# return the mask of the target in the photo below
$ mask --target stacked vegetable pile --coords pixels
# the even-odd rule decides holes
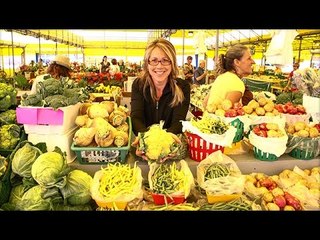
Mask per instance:
[[[183,132],[189,132],[197,135],[202,138],[209,143],[212,143],[216,145],[223,146],[231,146],[237,130],[235,127],[230,125],[225,122],[225,120],[217,116],[207,113],[209,112],[204,112],[204,113],[201,119],[192,119],[189,121],[182,121],[183,128]],[[188,137],[189,142],[190,144],[190,140]]]
[[[197,107],[203,111],[205,110],[203,106],[204,97],[207,96],[211,88],[211,85],[207,84],[203,84],[205,85],[201,85],[198,87],[192,88],[190,94],[190,103],[196,107]]]
[[[217,105],[213,103],[207,106],[206,110],[210,113],[213,113],[218,116],[232,117],[241,116],[245,114],[245,112],[241,103],[232,104],[232,103],[229,99],[225,99],[220,103],[222,104]]]
[[[252,116],[275,116],[279,115],[279,113],[277,109],[275,109],[275,106],[272,100],[268,99],[264,97],[261,97],[257,100],[254,99],[249,102],[248,105],[244,106],[243,109],[246,114],[250,114]]]
[[[91,193],[92,197],[96,202],[98,206],[103,208],[118,209],[126,209],[127,203],[137,198],[142,198],[143,193],[142,188],[142,180],[141,169],[134,164],[133,168],[126,164],[121,164],[118,162],[114,164],[109,164],[105,167],[95,173],[92,184],[90,188]]]
[[[12,188],[8,202],[0,206],[5,210],[91,210],[92,206],[90,204],[91,199],[90,188],[92,177],[80,170],[72,170],[68,167],[64,152],[63,154],[58,147],[52,152],[46,152],[46,145],[42,143],[35,145],[27,141],[22,141],[10,156],[10,162],[12,166],[12,176],[11,180]]]
[[[208,198],[208,203],[222,202],[229,201],[240,197],[244,188],[244,183],[245,179],[236,164],[231,158],[224,154],[220,151],[216,151],[200,162],[197,168],[197,181],[200,187],[205,190]]]
[[[293,104],[294,105],[298,105],[303,103],[303,92],[299,91],[295,91],[297,92],[284,92],[276,96],[276,103],[279,104],[285,104],[289,102]]]
[[[254,157],[260,160],[264,160],[273,161],[277,160],[281,155],[285,153],[286,149],[286,145],[288,140],[288,137],[285,131],[284,127],[277,123],[268,122],[264,122],[256,125],[252,125],[252,131],[250,131],[248,138],[250,142],[254,147]]]
[[[0,206],[7,201],[10,193],[10,179],[9,179],[11,171],[10,170],[7,158],[4,158],[6,157],[0,155]]]
[[[189,196],[191,188],[194,186],[194,181],[193,176],[185,160],[180,160],[177,166],[176,162],[159,164],[153,162],[150,166],[150,170],[148,174],[148,181],[151,189],[153,193],[154,200],[156,204],[166,204],[171,202],[178,203],[184,202],[187,197]],[[162,195],[162,201],[158,201],[158,194]]]
[[[3,112],[0,112],[0,152],[3,156],[7,156],[11,153],[18,143],[19,141],[25,137],[22,128],[17,124],[16,117],[16,110],[10,109]]]
[[[129,131],[130,127],[127,121],[128,113],[128,109],[122,106],[118,107],[116,103],[112,101],[104,101],[98,104],[84,103],[80,108],[80,114],[75,121],[76,125],[80,127],[76,132],[73,139],[75,145],[85,147],[85,146],[96,147],[106,147],[115,146],[119,147],[126,146],[129,141]]]
[[[286,124],[286,130],[288,134],[287,152],[292,156],[299,159],[311,159],[317,157],[320,153],[319,145],[320,143],[320,124],[308,124],[302,121],[298,121],[291,124]]]
[[[8,84],[0,82],[0,112],[8,110],[12,105],[16,105],[17,104],[16,95],[17,97],[17,92],[14,87]]]
[[[246,176],[245,189],[244,193],[251,199],[259,202],[264,210],[285,210],[320,210],[320,200],[319,196],[320,182],[319,167],[315,167],[309,170],[309,169],[302,170],[295,166],[293,170],[285,169],[278,175],[269,176],[263,173],[252,173]]]
[[[66,106],[73,105],[79,102],[83,102],[89,99],[89,95],[85,88],[78,88],[77,84],[67,78],[63,78],[59,80],[53,78],[49,78],[41,82],[39,82],[37,86],[37,93],[28,95],[26,92],[21,99],[21,106],[34,106],[47,107],[51,107],[55,109]]]

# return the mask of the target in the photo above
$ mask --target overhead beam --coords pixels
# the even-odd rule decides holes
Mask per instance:
[[[52,41],[68,45],[76,47],[83,47],[83,44],[77,43],[72,41],[59,38],[55,36],[55,37],[48,34],[43,34],[43,33],[30,30],[22,29],[6,29],[6,31],[11,31],[19,33],[23,35],[26,35],[38,38],[42,37],[43,38],[47,40],[52,40]]]

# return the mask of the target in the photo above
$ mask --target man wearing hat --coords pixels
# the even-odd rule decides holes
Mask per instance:
[[[42,81],[48,77],[48,75],[49,75],[54,78],[59,80],[62,77],[70,77],[71,66],[69,57],[62,55],[57,55],[53,60],[49,66],[47,70],[47,74],[40,75],[36,77],[36,78],[33,82],[30,94],[35,94],[36,92],[36,87],[38,82]]]

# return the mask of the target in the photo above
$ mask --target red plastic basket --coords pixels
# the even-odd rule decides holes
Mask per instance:
[[[197,119],[201,119],[202,115],[203,117],[203,112],[200,110],[194,110],[191,112]]]
[[[224,151],[224,147],[222,146],[213,144],[206,141],[199,136],[195,134],[188,132],[186,132],[187,137],[188,141],[188,145],[190,157],[192,159],[199,162],[204,159],[209,155],[214,152],[219,150]]]
[[[175,204],[179,204],[185,202],[186,200],[184,196],[179,196],[173,197],[167,196],[163,194],[160,194],[152,193],[152,196],[155,204],[158,205],[163,205],[172,203]]]

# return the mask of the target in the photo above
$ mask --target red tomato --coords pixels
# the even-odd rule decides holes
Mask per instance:
[[[266,124],[267,125],[266,123],[261,123],[260,125],[259,123],[259,128],[262,130],[267,130]]]

